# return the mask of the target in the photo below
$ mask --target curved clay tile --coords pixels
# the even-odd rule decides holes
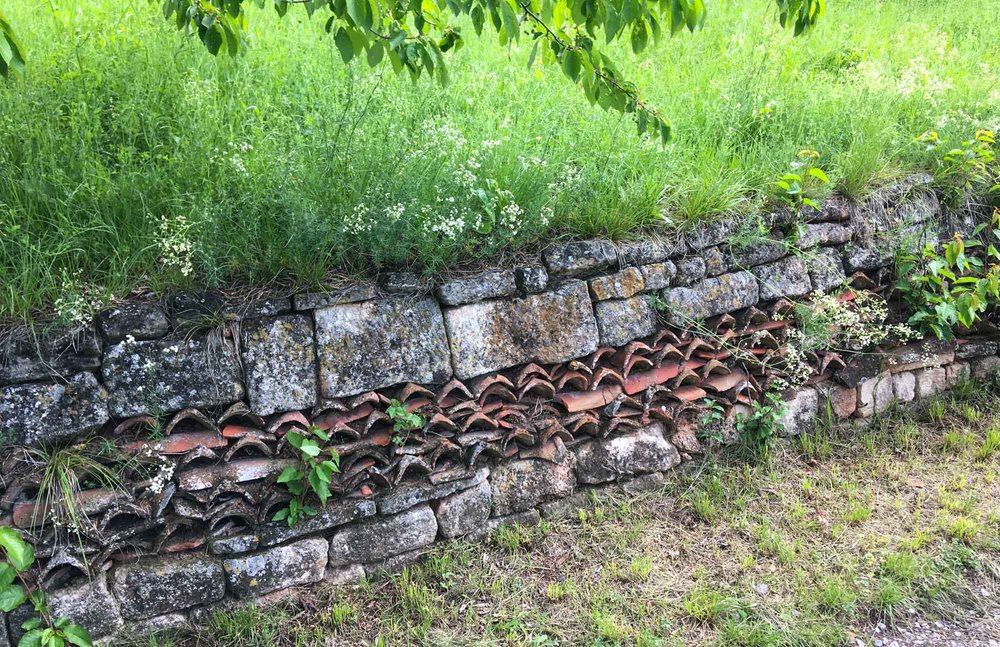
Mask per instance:
[[[517,389],[522,389],[525,384],[530,380],[540,378],[544,380],[552,380],[549,372],[535,363],[529,363],[515,371],[511,380]]]
[[[512,382],[505,376],[499,373],[494,373],[474,378],[469,385],[469,389],[475,398],[480,399],[484,392],[494,386],[499,385],[512,392],[515,388]]]
[[[372,403],[366,402],[357,407],[346,409],[342,411],[326,413],[313,419],[312,425],[317,427],[325,431],[339,427],[348,425],[351,423],[368,417],[376,410]]]
[[[442,402],[447,398],[456,398],[456,403],[463,396],[471,400],[474,397],[465,384],[456,378],[454,378],[437,390],[436,399],[439,405],[444,408],[447,406]]]
[[[397,393],[395,399],[402,403],[407,403],[407,401],[416,396],[427,399],[436,399],[435,394],[429,389],[418,384],[412,383],[406,383]]]
[[[274,455],[274,449],[260,439],[250,436],[244,436],[230,447],[223,457],[223,462],[228,462],[235,457],[246,458],[255,457],[270,457]]]
[[[300,411],[291,411],[275,416],[268,424],[265,431],[278,435],[284,435],[291,428],[307,429],[310,425],[309,421]]]
[[[579,371],[567,371],[554,383],[557,390],[567,389],[580,390],[585,390],[589,383],[592,372],[588,369],[586,373]]]
[[[201,430],[218,431],[218,425],[199,410],[193,408],[189,408],[176,413],[164,427],[163,432],[164,436],[169,436],[177,427],[183,423],[187,423],[185,426]]]
[[[221,426],[230,421],[246,425],[254,426],[259,429],[263,429],[265,425],[264,419],[260,416],[252,412],[244,402],[238,401],[229,407],[217,420],[217,424]]]
[[[573,413],[600,408],[610,403],[619,395],[623,393],[623,389],[619,384],[601,387],[596,390],[590,391],[560,393],[556,394],[555,400],[563,405],[568,413]]]
[[[593,353],[582,360],[591,370],[596,370],[598,365],[603,362],[604,358],[609,355],[613,355],[616,351],[616,349],[612,347],[600,347]]]
[[[119,436],[127,432],[149,432],[158,429],[159,425],[158,421],[152,416],[148,415],[141,415],[124,420],[113,428],[112,435]]]

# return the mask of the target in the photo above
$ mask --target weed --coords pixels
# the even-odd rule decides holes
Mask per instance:
[[[994,425],[987,430],[982,443],[976,453],[976,461],[983,462],[988,460],[1000,451],[1000,426]]]
[[[947,525],[945,529],[946,534],[951,538],[963,542],[970,546],[980,531],[980,525],[974,520],[965,516],[958,516],[951,520]]]
[[[820,608],[828,613],[848,615],[853,613],[857,597],[855,592],[841,577],[831,576],[822,580],[819,584],[816,591],[816,599]]]
[[[702,588],[697,588],[687,593],[682,600],[681,605],[686,616],[699,623],[710,625],[716,625],[737,608],[737,604],[734,599],[717,590]]]

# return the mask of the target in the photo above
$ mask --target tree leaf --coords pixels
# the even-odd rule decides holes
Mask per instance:
[[[16,530],[10,527],[2,526],[0,529],[0,547],[3,551],[11,565],[19,572],[27,571],[31,567],[35,560],[34,550],[32,546],[26,542]]]
[[[24,589],[19,585],[10,585],[0,590],[0,611],[8,613],[21,606],[27,599],[27,595]]]
[[[63,629],[63,634],[67,642],[78,647],[93,647],[91,636],[88,631],[79,625],[71,624]]]

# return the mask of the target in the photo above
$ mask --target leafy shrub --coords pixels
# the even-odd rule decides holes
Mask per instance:
[[[948,149],[936,131],[929,131],[920,136],[918,141],[927,143],[927,149],[943,151],[935,166],[935,179],[942,189],[947,201],[954,202],[970,192],[979,192],[1000,194],[1000,169],[994,148],[996,142],[994,132],[987,130],[980,130],[975,133],[973,139],[964,141],[959,147]]]
[[[340,472],[339,455],[333,447],[322,449],[318,441],[329,442],[329,435],[319,427],[313,426],[304,432],[290,431],[287,436],[289,444],[298,451],[299,465],[286,467],[279,476],[277,482],[283,484],[293,496],[287,507],[278,511],[273,518],[274,521],[286,520],[290,528],[306,516],[314,516],[319,512],[307,503],[310,494],[315,495],[323,507],[331,495],[330,486],[333,474]]]
[[[772,442],[776,436],[780,424],[779,420],[785,409],[785,405],[777,391],[770,390],[764,394],[762,401],[756,401],[752,404],[751,413],[747,415],[737,415],[735,425],[740,441],[741,446],[747,451],[752,459],[764,458],[769,454]]]
[[[819,204],[817,200],[821,187],[830,183],[828,176],[816,163],[820,155],[817,151],[806,149],[799,152],[795,160],[791,164],[791,171],[785,174],[775,183],[776,189],[775,199],[796,208],[804,205],[819,210]]]

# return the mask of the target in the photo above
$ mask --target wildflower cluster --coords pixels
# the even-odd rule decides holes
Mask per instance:
[[[184,277],[190,277],[193,273],[194,245],[191,235],[192,225],[184,215],[179,214],[172,216],[162,216],[159,225],[159,243],[161,261],[165,269],[177,271]]]
[[[60,293],[54,303],[56,319],[64,324],[74,326],[81,325],[89,322],[100,308],[106,303],[107,299],[97,294],[97,289],[83,281],[81,269],[71,273],[62,268]]]

